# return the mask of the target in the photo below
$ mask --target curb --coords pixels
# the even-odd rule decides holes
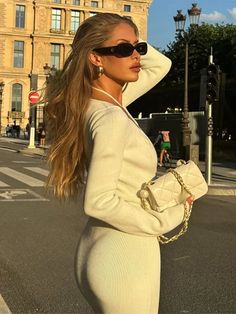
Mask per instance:
[[[20,149],[19,148],[18,152],[23,154],[26,155],[30,155],[30,156],[34,155],[44,157],[46,156],[46,151],[42,148],[30,148],[26,147],[28,148]]]
[[[208,190],[207,195],[216,195],[221,196],[219,195],[226,196],[236,196],[236,186],[222,185],[221,185],[212,184],[208,186]]]
[[[28,148],[28,147],[21,149],[15,149],[11,147],[7,146],[0,146],[0,148],[5,149],[3,150],[7,150],[18,153],[23,153],[21,154],[32,156],[34,155],[44,157],[46,156],[46,152],[45,149],[36,147],[34,148]]]
[[[18,153],[20,151],[18,150],[10,147],[4,146],[0,146],[1,149],[6,150],[7,150]]]

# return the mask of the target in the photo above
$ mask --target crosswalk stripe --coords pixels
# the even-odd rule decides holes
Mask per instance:
[[[43,169],[39,167],[24,167],[24,168],[34,172],[40,174],[44,176],[48,176],[49,172],[48,170]]]
[[[1,295],[0,296],[0,313],[3,314],[10,314],[12,313],[5,302]]]
[[[0,182],[0,187],[9,187],[9,185],[1,181]],[[1,313],[1,312],[0,311],[0,313]]]
[[[46,184],[42,181],[37,179],[30,176],[26,175],[22,173],[7,167],[0,167],[0,172],[17,180],[18,181],[22,182],[27,185],[33,187],[42,187]]]

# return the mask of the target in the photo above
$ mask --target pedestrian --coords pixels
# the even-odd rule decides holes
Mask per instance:
[[[165,153],[166,153],[170,150],[171,146],[170,139],[170,131],[164,130],[162,130],[158,132],[158,136],[154,143],[154,146],[160,142],[160,153],[159,162],[158,164],[161,168],[163,164],[163,158]]]
[[[6,134],[8,138],[11,134],[12,132],[12,129],[9,124],[7,124],[6,129]]]
[[[12,127],[12,135],[15,139],[17,136],[17,128],[16,121],[14,121]]]
[[[168,215],[152,214],[143,209],[137,193],[143,183],[150,180],[156,173],[156,153],[152,144],[125,107],[156,85],[167,73],[171,64],[169,59],[144,42],[139,42],[137,26],[130,19],[109,13],[100,13],[85,20],[77,30],[72,46],[72,50],[56,82],[51,80],[47,86],[46,97],[47,104],[46,111],[51,143],[48,154],[49,168],[48,187],[53,186],[55,194],[63,199],[76,196],[85,184],[85,191],[83,207],[88,219],[87,223],[81,237],[76,255],[75,269],[78,286],[95,313],[136,314],[158,313],[160,274],[160,252],[157,236],[170,230],[182,222],[184,211],[184,204],[172,208]]]
[[[45,146],[45,141],[46,135],[44,127],[42,127],[40,134],[40,146]]]
[[[17,138],[21,138],[20,137],[21,128],[20,125],[17,125],[16,128],[16,132]]]
[[[30,125],[28,122],[26,125],[27,139],[31,138],[30,137]]]

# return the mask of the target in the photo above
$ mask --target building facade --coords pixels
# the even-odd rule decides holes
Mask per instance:
[[[20,0],[0,0],[0,83],[4,82],[4,88],[2,94],[2,99],[0,109],[0,117],[3,134],[7,124],[12,125],[14,122],[24,128],[30,119],[32,105],[29,100],[29,94],[31,90],[42,90],[45,85],[46,80],[45,71],[45,64],[48,64],[49,70],[53,65],[58,69],[62,68],[64,62],[69,51],[75,33],[80,23],[90,16],[100,12],[111,12],[126,16],[131,17],[137,25],[140,31],[140,38],[147,39],[147,23],[148,11],[152,0],[129,0],[125,1],[111,0],[98,0],[94,1],[86,0],[40,0],[36,1]],[[36,105],[36,128],[43,118],[43,105]]]

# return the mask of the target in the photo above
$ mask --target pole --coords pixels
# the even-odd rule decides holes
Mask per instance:
[[[208,103],[208,101],[206,101],[206,109],[207,127],[206,145],[205,156],[205,178],[208,185],[211,184],[212,170],[212,150],[213,142],[212,138],[213,132],[213,125],[212,108],[212,104]],[[209,57],[209,64],[212,64],[213,62],[213,50],[211,46],[211,53]]]
[[[183,145],[184,149],[185,159],[189,159],[189,155],[190,155],[189,149],[191,141],[191,131],[189,127],[189,121],[188,102],[188,60],[189,48],[188,39],[186,39],[185,44],[185,71],[184,90],[184,97],[183,116],[182,123],[183,141]]]
[[[34,108],[31,108],[31,117],[30,132],[30,138],[28,148],[35,148],[35,112]],[[32,106],[31,104],[30,106]]]
[[[206,148],[205,157],[205,178],[208,185],[211,184],[212,170],[212,147],[213,143],[212,139],[213,131],[213,127],[212,108],[212,104],[209,104],[207,101],[206,106],[207,125]]]
[[[38,75],[34,74],[32,74],[32,72],[34,68],[34,54],[35,50],[34,43],[35,25],[36,11],[36,3],[37,2],[33,1],[33,25],[32,40],[31,44],[32,44],[31,66],[30,82],[30,90],[37,90],[38,86]],[[28,148],[35,148],[35,129],[36,109],[36,104],[31,104],[30,102],[30,115],[31,119],[30,128],[30,136]]]
[[[188,63],[189,47],[188,42],[186,39],[185,50],[185,76],[184,93],[184,112],[188,113]]]
[[[31,118],[30,133],[30,138],[28,148],[35,148],[35,129],[36,111],[37,105],[35,104],[30,104],[30,113]],[[33,90],[37,90],[38,80],[38,75],[36,74],[31,74],[30,79],[30,89]]]
[[[2,134],[2,122],[1,124],[2,118],[2,91],[0,91],[0,137]]]

